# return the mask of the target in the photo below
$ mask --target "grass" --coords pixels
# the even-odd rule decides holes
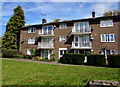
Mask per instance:
[[[0,57],[2,57],[2,53],[0,51]]]
[[[26,62],[18,61],[6,60],[1,61],[3,62],[2,68],[4,69],[2,70],[3,76],[3,81],[2,79],[3,85],[85,85],[91,80],[103,80],[118,81],[118,68],[114,68],[98,67],[92,67],[76,66],[72,66],[54,65],[42,64],[38,63]]]

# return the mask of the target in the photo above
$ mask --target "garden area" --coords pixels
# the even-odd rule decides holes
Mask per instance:
[[[117,81],[119,80],[118,75],[118,68],[99,67],[89,66],[71,66],[57,65],[53,65],[37,63],[28,62],[18,61],[6,60],[2,60],[2,74],[3,78],[2,83],[4,85],[85,85],[91,80],[102,80]]]
[[[43,57],[38,56],[35,50],[36,49],[31,49],[30,51],[31,55],[25,55],[20,53],[16,50],[12,49],[8,49],[8,50],[3,51],[2,57],[5,58],[13,58],[22,59],[20,58],[26,59],[30,59],[35,61],[39,61],[54,62],[54,61],[65,64],[81,65],[97,66],[105,67],[120,68],[120,55],[107,55],[107,59],[106,60],[105,55],[95,54],[79,54],[69,53],[65,53],[58,61],[58,58],[55,58],[55,54],[49,54],[49,57],[41,58]]]

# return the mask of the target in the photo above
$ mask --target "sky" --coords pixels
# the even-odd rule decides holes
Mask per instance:
[[[64,0],[43,0],[40,1],[36,0],[24,0],[24,2],[21,0],[2,0],[2,2],[0,2],[0,16],[2,20],[1,22],[0,20],[0,27],[1,25],[0,32],[0,37],[3,36],[6,29],[6,27],[5,27],[11,16],[14,14],[13,9],[17,7],[18,5],[22,6],[22,8],[24,11],[25,18],[26,24],[24,25],[28,25],[41,24],[41,19],[43,18],[47,19],[47,22],[51,22],[55,19],[68,20],[73,20],[85,18],[91,18],[91,13],[95,8],[96,16],[96,17],[103,16],[102,14],[106,11],[111,10],[118,9],[118,0],[114,0],[114,3],[113,0],[95,0],[97,1],[93,0],[75,0],[74,1],[70,0],[71,1],[66,0],[62,1]],[[47,15],[43,17],[42,14],[42,11]]]

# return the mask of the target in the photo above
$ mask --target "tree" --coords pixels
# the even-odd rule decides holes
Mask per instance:
[[[120,11],[115,10],[111,11],[113,10],[108,10],[110,11],[105,11],[107,12],[103,13],[103,16],[111,16],[120,15]]]
[[[25,21],[24,12],[22,9],[22,7],[18,5],[13,11],[14,11],[14,14],[13,15],[9,20],[6,25],[6,30],[2,39],[2,49],[3,51],[9,49],[17,49],[18,50],[19,49],[20,35],[20,29],[23,28],[21,27],[25,25]]]
[[[61,20],[59,19],[54,19],[53,23],[54,22],[59,22]]]

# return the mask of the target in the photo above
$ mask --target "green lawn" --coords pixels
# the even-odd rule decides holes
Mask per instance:
[[[3,67],[2,65],[3,71],[2,69],[3,77],[3,81],[2,79],[3,85],[85,85],[91,80],[105,80],[118,81],[118,68],[114,68],[98,67],[92,67],[76,66],[72,66],[56,65],[52,65],[36,63],[27,62],[17,61],[7,60],[3,60]]]

